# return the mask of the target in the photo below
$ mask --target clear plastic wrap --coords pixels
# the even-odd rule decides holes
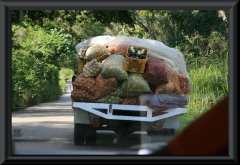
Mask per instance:
[[[145,105],[154,110],[157,111],[165,110],[171,108],[178,108],[186,106],[188,102],[187,97],[184,95],[180,96],[180,95],[160,94],[143,94],[139,96],[140,104],[141,105]]]

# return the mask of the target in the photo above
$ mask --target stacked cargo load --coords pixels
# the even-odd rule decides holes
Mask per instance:
[[[159,41],[146,39],[141,39],[134,37],[118,36],[120,37],[103,36],[99,36],[80,43],[76,46],[78,61],[83,61],[84,64],[77,76],[76,81],[72,84],[74,88],[71,93],[71,97],[74,102],[103,103],[116,104],[141,105],[146,105],[156,111],[162,109],[182,107],[186,106],[187,104],[186,94],[192,90],[190,77],[187,71],[183,54],[176,49],[168,47]]]

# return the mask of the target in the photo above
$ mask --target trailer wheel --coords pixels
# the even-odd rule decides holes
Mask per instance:
[[[77,145],[83,145],[84,143],[84,138],[86,131],[86,126],[85,124],[75,123],[74,124],[74,144]]]
[[[86,126],[86,132],[85,141],[86,145],[95,145],[96,143],[96,130],[92,125],[88,124]]]

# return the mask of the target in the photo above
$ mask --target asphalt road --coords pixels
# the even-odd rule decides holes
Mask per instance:
[[[158,148],[165,144],[172,137],[163,137],[158,141],[161,143],[151,144],[151,138],[144,132],[136,132],[131,135],[120,140],[116,142],[116,134],[111,131],[97,131],[97,141],[95,146],[89,146],[85,145],[79,146],[74,145],[73,140],[73,133],[74,125],[73,110],[71,106],[71,100],[70,96],[71,90],[71,82],[72,81],[68,80],[66,86],[66,94],[62,95],[59,100],[51,102],[41,104],[21,110],[12,113],[12,137],[14,141],[15,155],[106,155],[129,154],[138,154],[138,148],[148,144],[151,148]]]

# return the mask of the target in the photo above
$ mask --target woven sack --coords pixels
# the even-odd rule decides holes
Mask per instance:
[[[125,59],[124,57],[120,55],[116,55],[114,54],[105,59],[101,73],[103,77],[108,78],[116,78],[118,82],[119,81],[122,81],[128,79],[128,75],[127,71],[125,71],[123,67]]]
[[[150,93],[151,91],[149,85],[149,84],[142,76],[142,74],[138,73],[129,73],[129,75],[128,79],[123,82],[122,86],[123,94],[127,97],[137,96],[138,95],[142,93]]]
[[[102,45],[101,45],[96,44],[92,45],[88,48],[86,52],[84,60],[85,59],[87,61],[92,61],[90,60],[96,59],[100,62],[108,57],[110,54],[109,50],[104,46]]]

